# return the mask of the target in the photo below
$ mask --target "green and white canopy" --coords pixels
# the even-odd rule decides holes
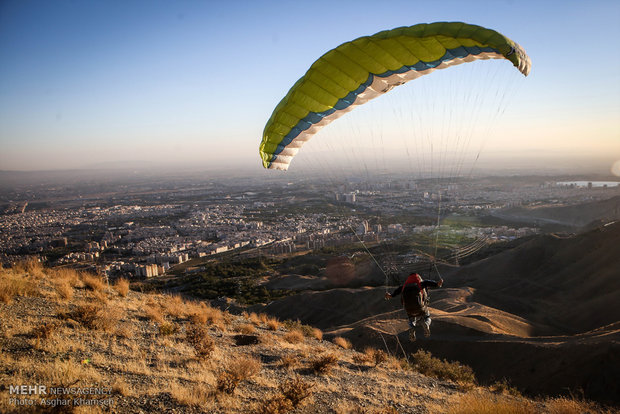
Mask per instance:
[[[274,110],[264,129],[260,149],[260,154],[264,168],[286,170],[301,146],[323,127],[344,114],[397,86],[437,70],[480,59],[507,59],[526,76],[530,73],[531,62],[524,50],[515,42],[491,29],[459,22],[438,22],[397,28],[362,37],[345,43],[326,53],[313,63],[304,76],[296,82]]]

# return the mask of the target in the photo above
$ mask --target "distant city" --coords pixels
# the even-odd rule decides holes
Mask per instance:
[[[433,180],[412,180],[405,177],[382,176],[373,178],[347,177],[338,182],[306,178],[265,180],[260,178],[237,178],[206,180],[198,177],[168,178],[155,177],[108,181],[95,179],[67,184],[14,184],[3,189],[0,200],[0,260],[6,265],[32,256],[53,265],[66,265],[87,268],[109,277],[146,278],[161,275],[190,260],[215,258],[223,254],[258,255],[287,255],[355,243],[379,244],[417,233],[443,232],[466,241],[482,240],[488,244],[539,233],[541,227],[530,221],[522,225],[500,221],[503,212],[517,207],[524,208],[558,207],[611,198],[620,194],[620,185],[615,181],[562,180],[551,177],[496,177],[454,180],[450,182]],[[496,220],[472,219],[495,216]]]

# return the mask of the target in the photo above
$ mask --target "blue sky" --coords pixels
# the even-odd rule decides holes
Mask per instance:
[[[511,119],[520,121],[493,150],[517,150],[525,156],[533,152],[569,157],[591,157],[610,164],[620,159],[620,59],[614,49],[620,38],[620,3],[616,1],[373,1],[85,1],[49,1],[5,0],[0,3],[0,170],[25,170],[79,168],[121,161],[200,166],[244,165],[261,169],[257,150],[263,128],[274,107],[317,57],[344,41],[395,27],[435,21],[463,21],[496,29],[520,43],[532,58],[534,69],[510,107]]]

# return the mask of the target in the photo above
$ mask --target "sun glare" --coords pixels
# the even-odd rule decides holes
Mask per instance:
[[[620,159],[613,164],[611,168],[611,172],[616,176],[620,177]]]

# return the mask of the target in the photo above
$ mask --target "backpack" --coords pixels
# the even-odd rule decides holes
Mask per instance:
[[[401,301],[405,309],[409,315],[413,315],[425,313],[428,302],[428,295],[426,291],[422,286],[421,281],[421,277],[417,274],[413,272],[407,279],[403,285],[401,297]]]

